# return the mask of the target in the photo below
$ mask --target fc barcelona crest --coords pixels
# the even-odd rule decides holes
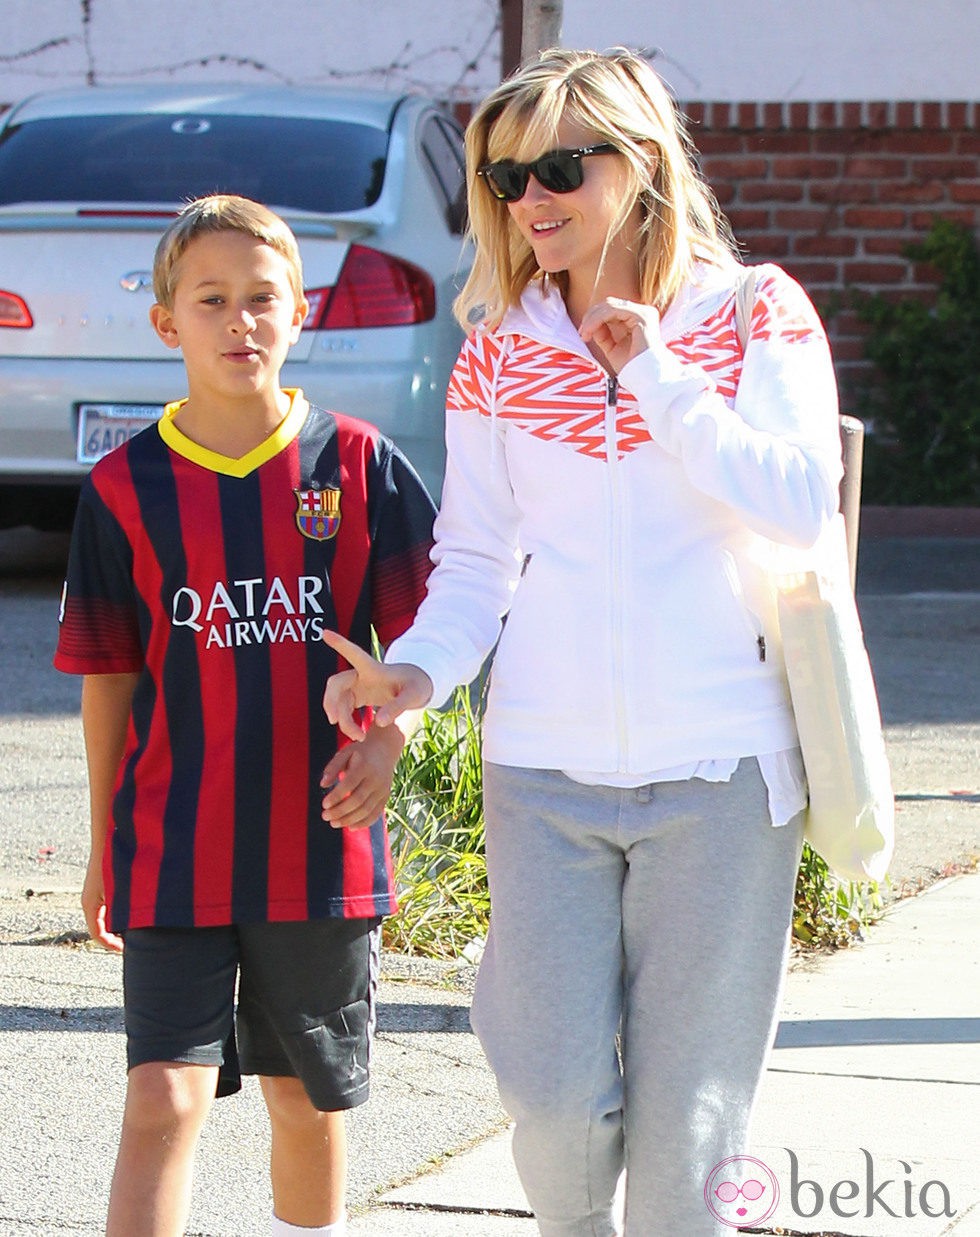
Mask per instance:
[[[320,541],[332,539],[338,532],[341,520],[340,504],[341,496],[340,489],[327,488],[320,490],[293,490],[297,500],[296,522],[300,532],[306,537]]]

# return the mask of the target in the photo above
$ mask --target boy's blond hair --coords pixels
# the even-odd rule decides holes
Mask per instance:
[[[606,245],[625,223],[639,200],[642,218],[637,255],[642,301],[663,310],[676,295],[697,258],[724,264],[736,250],[729,227],[697,168],[696,154],[677,109],[657,74],[643,58],[621,47],[604,53],[554,48],[522,67],[492,91],[475,112],[466,130],[466,147],[470,234],[476,245],[476,257],[469,277],[453,308],[466,330],[478,319],[495,326],[507,308],[518,303],[525,287],[539,273],[532,249],[511,220],[506,203],[496,199],[476,171],[486,163],[506,158],[526,162],[558,147],[557,129],[564,118],[596,134],[596,141],[612,143],[626,161],[628,180],[619,218],[613,223]],[[565,294],[567,278],[561,273],[549,277]]]
[[[304,296],[301,260],[296,240],[288,225],[276,214],[260,203],[236,195],[216,194],[197,199],[187,204],[161,237],[156,249],[153,268],[153,286],[157,303],[167,310],[173,310],[174,294],[179,275],[179,262],[191,242],[200,235],[225,231],[235,231],[256,238],[283,256],[287,262],[289,282],[298,305]]]

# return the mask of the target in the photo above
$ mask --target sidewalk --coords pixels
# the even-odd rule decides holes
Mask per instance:
[[[781,1189],[776,1213],[749,1231],[840,1232],[852,1237],[976,1237],[980,1225],[980,876],[965,876],[941,883],[920,897],[895,904],[864,945],[822,959],[797,963],[788,978],[779,1032],[756,1115],[751,1153],[771,1169]],[[405,1186],[389,1192],[351,1227],[357,1237],[460,1235],[490,1237],[536,1233],[533,1220],[518,1218],[527,1207],[509,1157],[509,1134],[503,1133]],[[790,1152],[797,1158],[797,1189],[793,1191]],[[837,1211],[830,1204],[835,1185]]]
[[[840,1233],[852,1237],[978,1237],[980,1228],[980,876],[968,875],[942,882],[920,897],[896,902],[862,946],[795,963],[788,978],[778,1038],[763,1087],[750,1154],[770,1169],[781,1193],[778,1209],[749,1232]],[[469,970],[459,973],[387,958],[383,982],[372,1100],[350,1120],[352,1237],[532,1237],[536,1230],[509,1158],[509,1137],[486,1065],[467,1024]],[[5,1237],[98,1234],[108,1190],[121,1107],[123,1062],[118,959],[88,948],[23,943],[0,946],[3,999],[0,1016],[0,1104],[6,1141],[0,1164],[0,1233]],[[240,1095],[217,1103],[202,1140],[190,1237],[261,1237],[268,1229],[265,1117],[253,1079]],[[795,1193],[790,1152],[797,1160]]]

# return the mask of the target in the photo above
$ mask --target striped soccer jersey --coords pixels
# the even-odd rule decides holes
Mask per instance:
[[[322,711],[322,690],[338,659],[318,636],[328,626],[370,649],[372,626],[385,645],[407,628],[425,591],[434,507],[404,456],[372,426],[310,406],[294,392],[289,414],[273,436],[241,461],[225,460],[191,443],[177,430],[170,405],[163,419],[99,462],[83,486],[69,560],[55,666],[80,674],[139,672],[126,746],[117,781],[104,866],[111,929],[373,916],[395,910],[390,854],[382,820],[363,830],[332,829],[320,816],[322,770],[337,749],[338,735]]]

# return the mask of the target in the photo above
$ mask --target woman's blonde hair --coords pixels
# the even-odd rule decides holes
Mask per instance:
[[[482,101],[466,129],[466,150],[470,235],[475,244],[475,263],[453,309],[467,331],[479,320],[495,326],[507,308],[518,303],[525,287],[539,273],[533,251],[511,220],[507,205],[493,196],[476,172],[487,162],[505,158],[525,162],[558,147],[558,126],[563,118],[596,135],[595,140],[612,143],[627,161],[629,187],[606,244],[625,223],[639,200],[642,218],[637,254],[642,302],[664,309],[675,296],[696,258],[723,263],[735,252],[735,241],[714,197],[697,169],[696,154],[679,112],[656,73],[644,59],[622,47],[604,53],[556,48],[542,52],[537,60],[521,67]],[[551,277],[565,294],[567,279],[561,274]]]
[[[202,234],[226,231],[236,231],[261,241],[283,256],[287,263],[290,286],[299,305],[304,296],[301,260],[297,243],[291,230],[281,218],[262,204],[237,195],[215,194],[196,199],[187,204],[164,233],[156,248],[153,270],[154,293],[158,304],[169,310],[173,308],[174,293],[179,275],[179,261],[192,241]]]

